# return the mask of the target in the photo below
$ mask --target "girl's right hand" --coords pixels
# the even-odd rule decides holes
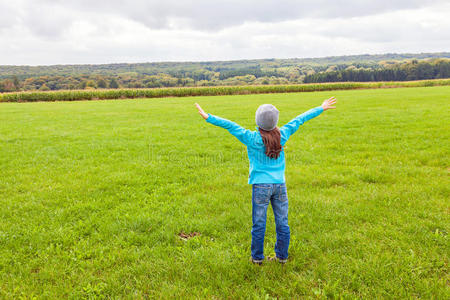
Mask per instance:
[[[336,101],[335,97],[332,97],[328,99],[323,102],[321,106],[322,106],[323,110],[325,111],[329,109],[334,109],[337,107],[333,106],[336,102],[337,100]]]
[[[208,114],[204,112],[204,111],[200,106],[198,103],[195,103],[196,108],[197,108],[200,115],[206,120],[209,116]]]

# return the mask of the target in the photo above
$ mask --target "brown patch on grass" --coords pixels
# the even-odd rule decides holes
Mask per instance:
[[[187,240],[196,236],[200,236],[201,234],[198,232],[184,233],[186,232],[181,231],[178,235],[181,239],[186,240]]]

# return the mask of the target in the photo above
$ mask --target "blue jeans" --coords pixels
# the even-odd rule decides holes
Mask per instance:
[[[260,260],[264,259],[263,249],[266,226],[267,209],[270,201],[274,213],[276,228],[277,240],[275,246],[275,252],[277,257],[281,259],[287,259],[290,239],[290,229],[288,225],[288,201],[286,185],[284,184],[252,184],[252,230],[251,255],[254,260]]]

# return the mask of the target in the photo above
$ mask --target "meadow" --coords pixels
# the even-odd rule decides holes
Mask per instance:
[[[419,298],[450,299],[449,242],[450,220],[449,216],[450,86],[434,87],[356,90],[203,97],[137,99],[130,100],[14,103],[0,103],[0,299],[199,298],[231,299],[314,298]],[[249,129],[255,129],[254,112],[261,103],[273,103],[280,111],[280,126],[307,109],[320,105],[330,95],[338,98],[338,109],[329,111],[304,124],[289,141],[286,147],[291,243],[289,261],[285,266],[270,261],[258,266],[250,264],[251,187],[247,185],[248,165],[244,146],[226,131],[206,123],[197,113],[193,103],[198,102],[208,112],[230,119]],[[272,211],[269,207],[265,249],[266,256],[273,254],[275,231]]]

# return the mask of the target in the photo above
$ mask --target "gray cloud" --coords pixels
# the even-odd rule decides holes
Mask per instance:
[[[205,60],[280,57],[313,57],[331,55],[395,52],[448,51],[450,47],[450,4],[446,1],[433,0],[417,1],[369,1],[365,0],[305,1],[282,0],[276,1],[233,0],[223,1],[188,0],[142,1],[34,0],[0,1],[0,64],[104,63],[113,62],[132,62],[174,60]]]
[[[12,27],[20,21],[17,17],[16,10],[15,8],[11,6],[9,2],[1,2],[0,0],[0,31],[6,28]]]
[[[195,29],[210,30],[220,29],[230,26],[239,25],[247,21],[272,22],[277,22],[301,18],[342,18],[366,16],[391,11],[420,8],[439,3],[444,3],[444,0],[403,0],[399,1],[385,0],[337,0],[333,1],[325,0],[226,0],[162,0],[153,1],[145,0],[129,1],[113,0],[109,1],[101,0],[96,1],[84,0],[73,1],[69,0],[52,1],[84,11],[99,10],[127,17],[145,24],[151,28],[170,28],[172,19],[184,19],[186,24]]]
[[[61,28],[68,27],[67,23],[60,20],[70,20],[72,15],[82,19],[94,13],[100,17],[106,14],[110,14],[134,20],[154,29],[187,27],[199,30],[213,31],[242,24],[249,21],[268,22],[277,22],[303,18],[316,18],[327,19],[357,17],[379,14],[384,12],[419,8],[446,2],[445,0],[403,0],[399,1],[385,0],[337,0],[333,1],[327,0],[231,0],[136,0],[132,1],[114,0],[33,0],[17,0],[17,14],[22,15],[24,23],[32,29],[47,35],[54,31],[59,33]],[[41,23],[35,22],[38,17]]]

